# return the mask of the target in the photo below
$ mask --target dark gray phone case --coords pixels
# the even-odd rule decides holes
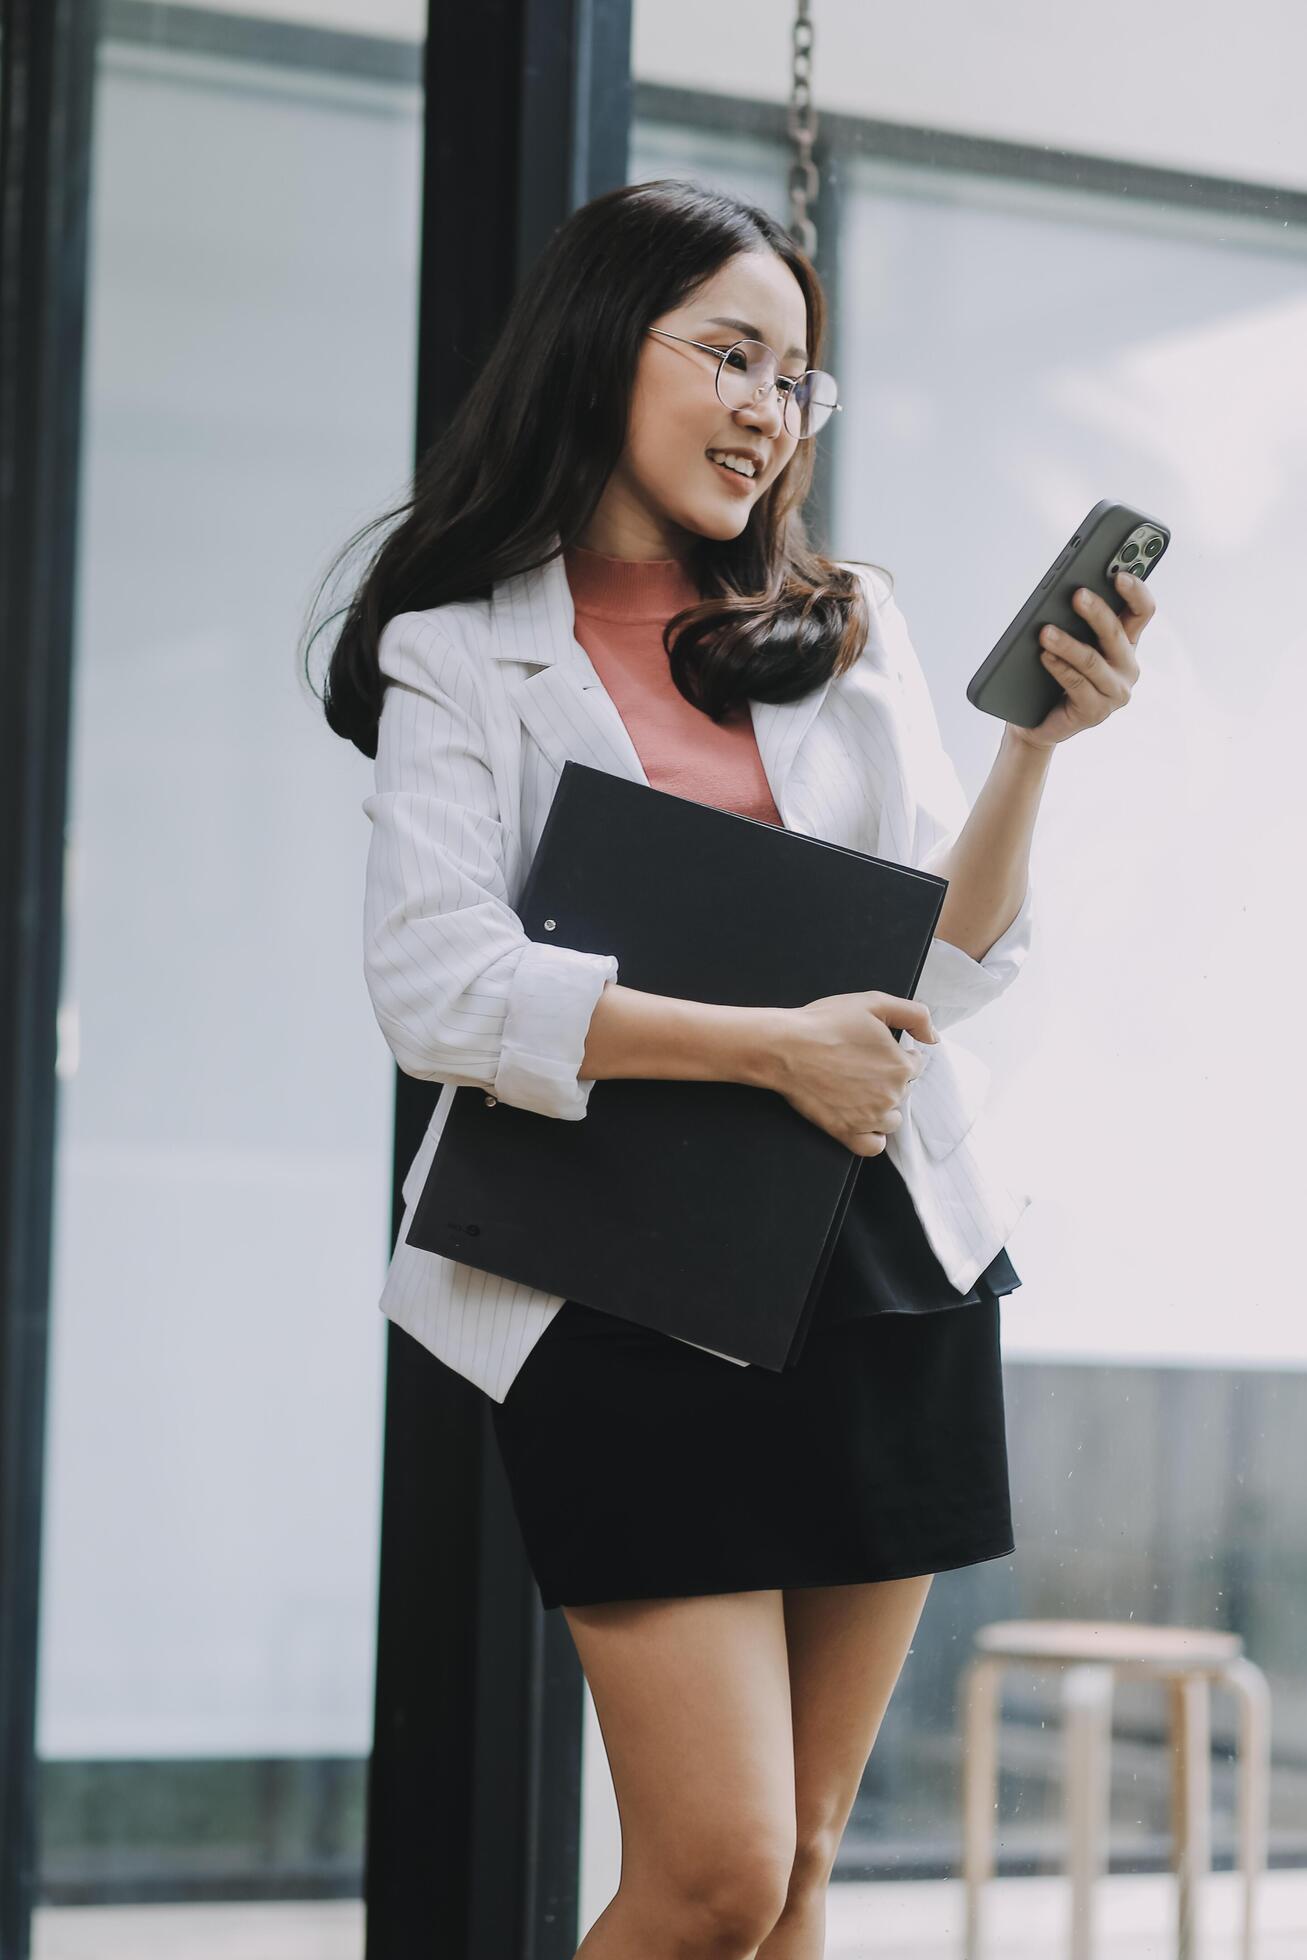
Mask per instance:
[[[1074,593],[1084,585],[1102,596],[1118,615],[1126,611],[1126,601],[1116,587],[1114,569],[1121,549],[1139,524],[1151,525],[1163,539],[1149,559],[1136,557],[1122,563],[1143,580],[1149,576],[1170,543],[1171,531],[1155,517],[1114,500],[1102,499],[1092,507],[997,643],[967,684],[966,695],[974,706],[1003,720],[1027,728],[1038,727],[1063,693],[1062,685],[1040,660],[1039,632],[1049,623],[1097,649],[1097,637],[1091,624],[1072,603]]]

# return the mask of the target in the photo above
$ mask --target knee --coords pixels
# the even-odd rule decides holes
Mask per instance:
[[[753,1954],[784,1912],[794,1863],[793,1839],[776,1843],[720,1850],[716,1857],[696,1857],[691,1868],[663,1878],[659,1889],[664,1923],[670,1907],[671,1928],[677,1943],[674,1950],[709,1960],[742,1960]]]
[[[834,1867],[842,1834],[831,1825],[819,1828],[800,1830],[788,1885],[787,1904],[791,1905],[824,1892],[828,1886]]]

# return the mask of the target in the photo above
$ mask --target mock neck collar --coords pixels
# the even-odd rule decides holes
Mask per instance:
[[[576,612],[599,618],[627,620],[665,620],[702,597],[685,567],[675,558],[636,560],[613,557],[579,545],[569,545],[564,551],[564,565]]]

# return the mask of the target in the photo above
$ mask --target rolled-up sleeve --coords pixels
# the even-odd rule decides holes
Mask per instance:
[[[617,957],[531,941],[509,902],[506,875],[510,847],[487,751],[482,697],[473,659],[429,618],[406,612],[388,621],[380,636],[379,661],[386,683],[379,723],[374,792],[362,802],[371,827],[365,877],[364,972],[374,1015],[401,1070],[419,1079],[484,1088],[505,1103],[562,1119],[583,1119],[594,1081],[579,1080],[589,1022],[605,984],[618,978]]]
[[[971,808],[941,735],[929,687],[900,606],[878,579],[870,590],[898,684],[912,770],[910,788],[916,808],[911,862],[917,869],[938,872],[967,819]],[[942,1029],[974,1014],[1010,987],[1030,951],[1032,924],[1032,888],[1029,878],[1019,911],[979,962],[947,940],[933,937],[914,997],[928,1005],[935,1024]]]
[[[1020,908],[1010,924],[979,962],[948,940],[932,938],[915,996],[929,1006],[934,1024],[941,1029],[974,1014],[1005,991],[1015,980],[1031,945],[1032,893],[1029,883]]]

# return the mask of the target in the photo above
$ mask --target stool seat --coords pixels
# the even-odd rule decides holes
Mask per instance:
[[[974,1645],[978,1651],[1010,1660],[1073,1664],[1099,1662],[1122,1668],[1136,1668],[1161,1674],[1223,1667],[1244,1652],[1240,1634],[1204,1628],[1153,1625],[1143,1623],[1060,1620],[994,1621],[976,1631]]]

